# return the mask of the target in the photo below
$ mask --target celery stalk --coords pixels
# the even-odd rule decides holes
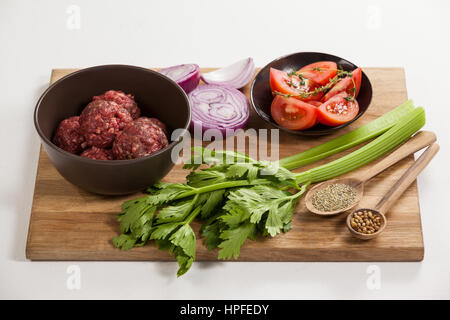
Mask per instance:
[[[296,174],[296,180],[299,184],[319,182],[330,179],[358,168],[378,158],[392,150],[410,137],[422,127],[425,123],[425,113],[423,108],[418,107],[399,120],[399,122],[393,126],[379,137],[357,150],[336,160],[309,170]]]
[[[390,129],[404,116],[414,109],[414,106],[412,100],[408,100],[408,101],[399,106],[382,116],[361,127],[332,140],[292,156],[287,157],[279,160],[279,164],[285,168],[291,170],[333,155],[376,137]]]

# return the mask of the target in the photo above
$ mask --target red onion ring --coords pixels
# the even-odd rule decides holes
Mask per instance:
[[[225,136],[228,134],[227,129],[237,130],[245,126],[249,117],[249,103],[245,95],[235,88],[227,86],[210,84],[199,86],[188,95],[190,101],[192,114],[191,129],[200,125],[203,131],[210,129],[217,129]]]
[[[213,84],[230,86],[239,89],[245,86],[250,82],[254,75],[256,69],[252,58],[249,58],[236,62],[226,67],[201,75],[203,81],[208,84]]]
[[[161,73],[165,75],[173,80],[182,87],[185,92],[188,93],[195,89],[198,86],[200,78],[200,70],[198,65],[194,64],[181,64],[183,65],[178,65],[166,68],[159,71]]]

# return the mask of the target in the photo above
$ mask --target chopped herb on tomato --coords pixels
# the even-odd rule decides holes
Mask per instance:
[[[359,106],[356,100],[352,96],[348,96],[346,92],[342,92],[321,105],[317,109],[317,117],[319,122],[325,125],[330,126],[338,126],[348,122],[355,118],[359,110]]]
[[[271,110],[273,119],[280,125],[288,129],[299,130],[305,129],[304,124],[292,123],[288,121],[298,120],[295,112],[276,119],[274,115],[278,115],[277,110],[280,109],[279,105],[287,105],[287,99],[291,98],[307,102],[308,106],[317,108],[317,118],[312,126],[319,122],[325,125],[332,126],[340,125],[353,119],[358,114],[359,106],[356,100],[361,84],[362,73],[361,68],[350,71],[339,69],[335,63],[330,61],[320,61],[303,67],[297,71],[286,72],[272,68],[270,70],[270,83],[274,99]],[[295,109],[285,107],[281,109],[286,112]],[[302,127],[302,129],[294,129],[291,127]],[[279,101],[285,101],[283,104]]]
[[[311,80],[321,85],[327,84],[331,78],[335,77],[338,71],[337,65],[335,62],[327,61],[319,61],[321,62],[316,62],[305,66],[301,68],[301,69],[297,71],[297,75],[301,74],[302,76]]]
[[[361,68],[356,68],[353,72],[349,72],[345,77],[340,80],[324,95],[321,101],[324,102],[330,99],[334,96],[342,92],[346,92],[356,98],[359,92],[361,84],[362,72]]]
[[[321,91],[316,89],[320,88],[321,85],[310,79],[305,78],[302,76],[291,76],[287,73],[283,71],[272,68],[270,70],[270,83],[272,92],[281,94],[291,96],[297,99],[305,101],[316,100],[320,100],[324,93]]]

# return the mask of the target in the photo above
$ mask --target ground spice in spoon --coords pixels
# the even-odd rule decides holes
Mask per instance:
[[[348,185],[344,184],[331,184],[326,187],[322,189],[315,192],[312,198],[312,203],[314,207],[318,210],[325,212],[329,212],[338,210],[346,208],[350,206],[355,202],[356,196],[356,192],[354,188]]]

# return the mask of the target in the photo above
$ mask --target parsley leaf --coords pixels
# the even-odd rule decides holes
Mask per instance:
[[[201,187],[226,181],[227,180],[226,175],[226,173],[220,171],[208,169],[204,169],[206,170],[192,171],[187,177],[187,181],[190,186],[197,187]]]
[[[174,222],[172,223],[167,223],[155,226],[150,236],[150,239],[157,239],[161,240],[166,238],[178,227],[183,223],[178,222]]]
[[[147,207],[146,201],[140,199],[140,200],[133,203],[128,202],[123,204],[123,208],[121,214],[119,214],[118,219],[120,223],[120,232],[125,233],[129,232],[132,226],[141,216],[144,212]]]
[[[283,224],[279,215],[278,214],[278,203],[274,202],[270,206],[268,215],[266,220],[265,227],[266,228],[268,233],[273,237],[280,233],[281,229],[283,228]]]
[[[184,220],[191,211],[193,204],[194,203],[190,200],[191,201],[185,201],[175,205],[171,206],[164,207],[158,214],[157,220],[158,218],[158,223],[171,222],[179,222]]]
[[[220,237],[223,241],[217,246],[220,248],[218,256],[218,259],[231,259],[233,256],[235,260],[240,256],[240,249],[243,244],[247,238],[252,237],[254,238],[254,234],[256,233],[256,225],[249,222],[246,222],[237,227],[232,229],[228,229],[224,231],[220,234]]]
[[[195,254],[196,250],[195,244],[196,238],[194,232],[189,224],[185,224],[171,235],[169,239],[174,246],[180,247],[187,256],[195,258]]]
[[[174,254],[179,266],[179,268],[177,272],[177,276],[179,277],[186,273],[190,268],[192,266],[193,262],[195,259],[195,257],[186,255],[184,251],[179,248],[174,249]]]
[[[137,239],[141,239],[142,243],[144,244],[148,239],[152,226],[153,222],[154,214],[156,210],[156,207],[148,207],[140,217],[132,224],[131,228],[131,232]]]
[[[179,264],[178,277],[187,272],[195,259],[196,245],[196,239],[195,234],[190,225],[191,221],[201,212],[202,204],[197,193],[193,198],[187,201],[182,201],[165,207],[161,209],[157,216],[149,236],[151,240],[155,240],[161,250],[167,250],[174,255]]]
[[[264,213],[268,212],[272,206],[276,206],[278,209],[278,204],[282,201],[287,199],[292,196],[289,192],[280,190],[271,186],[263,185],[260,185],[249,188],[243,188],[231,191],[228,197],[229,200],[224,207],[229,210],[231,209],[235,211],[238,209],[248,211],[250,214],[250,221],[253,223],[259,223]]]
[[[205,238],[204,242],[208,250],[212,250],[216,249],[221,242],[220,233],[221,228],[219,220],[214,220],[213,222],[208,224],[208,223],[203,224],[201,230],[201,236]]]
[[[170,184],[166,183],[163,188],[152,194],[146,197],[147,204],[152,205],[161,205],[167,202],[176,198],[180,195],[187,191],[191,191],[194,189],[190,186],[182,183],[178,183]]]
[[[203,194],[207,198],[205,202],[203,203],[200,214],[203,219],[205,219],[209,217],[214,211],[222,202],[224,199],[225,190],[221,189]]]
[[[112,240],[115,246],[127,250],[135,246],[142,246],[149,240],[153,240],[161,250],[168,250],[177,260],[179,267],[177,275],[180,276],[187,272],[195,259],[196,251],[196,236],[190,224],[197,216],[206,219],[199,232],[205,239],[205,244],[209,250],[219,248],[218,259],[238,259],[241,247],[248,238],[254,240],[258,232],[264,236],[268,235],[275,236],[282,231],[286,232],[290,229],[293,212],[298,198],[305,190],[305,185],[299,188],[296,182],[296,176],[286,169],[273,162],[255,161],[242,153],[227,151],[213,151],[197,147],[200,154],[196,159],[202,162],[187,166],[192,169],[187,178],[187,183],[173,183],[159,182],[147,189],[148,195],[127,201],[123,203],[121,212],[118,216],[121,234]],[[283,189],[287,188],[300,189],[295,195]],[[209,164],[209,167],[197,170],[201,164]],[[233,162],[227,162],[231,158]]]
[[[128,234],[121,234],[121,235],[114,237],[113,237],[112,241],[115,247],[116,246],[118,248],[122,248],[122,250],[128,250],[135,246],[136,241],[137,240],[130,235]]]
[[[207,148],[199,147],[192,147],[193,153],[189,162],[184,164],[183,168],[196,170],[201,164],[214,165],[226,164],[241,163],[258,163],[254,160],[247,155],[243,153],[235,151],[227,150],[212,150]]]

